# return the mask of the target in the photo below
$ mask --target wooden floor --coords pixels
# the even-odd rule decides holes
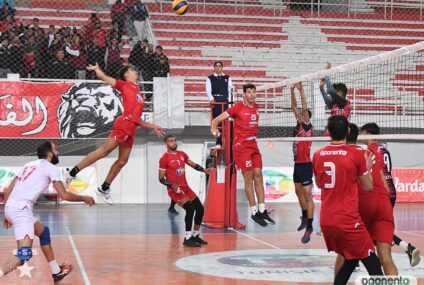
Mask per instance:
[[[211,230],[203,227],[203,236],[210,244],[201,248],[186,248],[182,246],[184,227],[184,209],[179,209],[179,216],[169,216],[166,210],[168,205],[130,205],[97,205],[91,208],[83,205],[37,205],[34,210],[38,218],[50,228],[56,259],[59,263],[66,262],[74,265],[74,270],[60,284],[84,285],[155,284],[213,284],[331,284],[334,259],[334,255],[326,252],[323,238],[314,233],[309,244],[303,245],[300,241],[302,233],[296,231],[299,221],[300,212],[297,204],[270,204],[277,224],[262,228],[250,223],[247,206],[239,205],[239,220],[247,224],[247,230]],[[424,253],[424,204],[398,204],[395,209],[396,231],[400,237],[420,248]],[[34,256],[29,263],[31,278],[18,270],[0,280],[0,284],[53,284],[48,265],[41,253]],[[397,247],[393,247],[395,261],[401,274],[413,275],[419,278],[418,284],[424,284],[424,260],[416,267],[410,268],[407,255]],[[12,230],[0,229],[0,262],[2,263],[11,255],[16,247]],[[352,285],[357,275],[367,273],[363,268],[359,271],[351,277]],[[314,231],[319,230],[318,218],[314,220]],[[39,250],[38,239],[34,248]],[[319,217],[319,205],[315,215]],[[3,208],[1,208],[1,218],[3,218]]]

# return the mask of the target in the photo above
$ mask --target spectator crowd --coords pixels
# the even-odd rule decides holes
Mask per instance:
[[[92,13],[86,24],[79,29],[75,27],[57,27],[50,25],[46,30],[40,26],[40,20],[35,17],[29,25],[24,25],[23,20],[14,18],[16,11],[12,3],[4,0],[0,10],[0,77],[6,77],[6,73],[19,73],[21,77],[34,78],[69,79],[96,79],[95,73],[86,70],[86,66],[98,63],[109,76],[117,77],[120,69],[125,62],[121,55],[123,44],[122,36],[126,34],[131,42],[136,35],[137,39],[128,59],[128,63],[132,64],[139,70],[144,81],[152,81],[154,77],[166,77],[170,70],[168,60],[161,46],[154,47],[145,37],[145,21],[148,16],[147,9],[141,0],[131,0],[124,3],[120,0],[116,0],[111,9],[112,26],[106,30],[96,13]],[[152,85],[145,86],[146,91],[151,91]]]

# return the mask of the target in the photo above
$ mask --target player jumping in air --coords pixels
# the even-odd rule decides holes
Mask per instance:
[[[363,140],[362,142],[367,145],[369,150],[373,152],[376,156],[378,155],[381,157],[384,177],[389,189],[390,201],[393,208],[395,206],[396,198],[396,190],[391,173],[392,167],[390,152],[382,145],[376,140]],[[406,242],[401,239],[396,235],[393,235],[393,242],[398,246],[402,247],[408,255],[410,263],[412,267],[416,266],[420,261],[420,251],[415,247],[411,244]],[[366,135],[376,135],[380,134],[380,129],[378,125],[374,123],[369,123],[362,126],[361,130],[361,134]]]
[[[208,174],[210,173],[209,169],[205,169],[201,166],[191,161],[186,153],[177,150],[177,144],[175,136],[171,135],[167,135],[164,139],[167,148],[167,152],[162,156],[159,162],[159,182],[168,187],[167,188],[168,194],[173,201],[186,210],[185,223],[186,231],[183,244],[184,246],[193,247],[199,247],[202,245],[207,245],[207,242],[200,237],[200,228],[203,218],[204,208],[198,197],[191,189],[186,181],[185,166],[187,164],[196,170]],[[194,228],[193,225],[193,215],[194,217]]]
[[[351,108],[350,101],[346,99],[348,90],[345,84],[343,83],[332,84],[329,76],[325,76],[325,79],[321,79],[320,88],[322,96],[326,105],[331,111],[331,116],[340,115],[345,116],[348,120],[350,116]],[[331,64],[327,62],[327,69],[331,68]],[[328,91],[325,91],[324,87],[325,85]]]
[[[7,188],[4,193],[5,202],[4,219],[3,224],[5,228],[9,228],[13,226],[18,247],[17,254],[4,263],[0,270],[0,278],[16,269],[18,267],[23,265],[31,259],[33,255],[32,244],[33,246],[34,235],[39,237],[41,249],[46,259],[50,266],[54,282],[58,282],[68,275],[72,269],[72,265],[64,263],[60,265],[56,262],[51,245],[50,229],[35,218],[33,212],[33,206],[40,195],[51,183],[59,195],[63,200],[75,202],[84,202],[90,205],[95,205],[93,197],[76,195],[66,191],[61,179],[60,171],[55,165],[59,162],[58,155],[55,144],[47,141],[41,144],[37,150],[38,160],[27,163]]]
[[[262,157],[256,141],[258,130],[258,125],[259,117],[258,106],[255,102],[256,98],[256,89],[255,85],[248,83],[243,86],[243,101],[235,104],[213,120],[211,124],[211,131],[213,135],[219,135],[218,124],[230,117],[234,119],[234,137],[233,148],[234,158],[236,165],[242,172],[245,184],[245,190],[251,211],[251,219],[260,226],[265,227],[268,223],[275,224],[275,221],[271,219],[268,212],[265,208],[265,199],[263,183],[262,168]],[[256,200],[259,202],[257,207]]]
[[[100,159],[105,157],[115,149],[119,147],[119,156],[112,166],[102,186],[97,189],[96,193],[100,196],[109,204],[113,204],[110,192],[110,186],[117,175],[127,162],[133,145],[137,127],[140,126],[146,128],[152,129],[159,137],[163,137],[164,131],[160,126],[143,121],[141,117],[143,110],[144,100],[137,83],[139,77],[139,73],[132,66],[128,65],[123,67],[120,72],[120,80],[115,79],[106,75],[100,68],[98,64],[87,67],[87,70],[94,71],[99,79],[103,81],[119,91],[122,97],[124,109],[123,114],[117,118],[114,124],[113,129],[109,137],[103,146],[87,155],[85,158],[67,173],[67,182],[75,178],[78,172]]]
[[[313,157],[313,169],[317,186],[322,189],[322,200],[320,218],[321,229],[328,251],[333,251],[343,256],[345,260],[335,276],[334,284],[338,285],[347,283],[358,261],[362,262],[370,275],[383,275],[380,262],[376,255],[373,242],[359,214],[358,199],[358,182],[365,191],[372,191],[373,183],[371,174],[372,162],[369,156],[346,144],[346,138],[349,130],[347,118],[343,116],[330,116],[327,126],[331,137],[331,144],[316,151]]]
[[[297,195],[302,212],[301,221],[298,231],[300,231],[306,228],[304,235],[301,240],[303,244],[310,241],[310,236],[313,230],[312,226],[314,210],[314,204],[312,196],[312,165],[310,157],[311,141],[299,141],[293,143],[294,168],[293,180],[294,182],[296,194]],[[310,121],[311,117],[311,113],[308,108],[304,90],[301,82],[291,85],[291,107],[297,121],[293,134],[294,137],[311,137],[313,133],[313,128]],[[300,93],[302,106],[301,110],[298,109],[296,97],[295,93],[295,89],[298,89]]]

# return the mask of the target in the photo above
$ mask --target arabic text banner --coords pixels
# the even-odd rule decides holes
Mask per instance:
[[[77,83],[48,83],[16,82],[2,81],[0,85],[0,125],[1,129],[0,138],[90,138],[94,137],[103,138],[107,137],[116,118],[122,114],[122,102],[119,92],[105,84],[81,82]]]

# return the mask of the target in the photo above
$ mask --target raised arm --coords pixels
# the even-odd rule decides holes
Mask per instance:
[[[321,94],[324,101],[327,107],[331,109],[333,104],[332,99],[327,93],[324,88],[324,87],[326,84],[326,79],[321,79],[320,88]]]
[[[299,82],[298,87],[300,94],[301,98],[303,121],[305,123],[309,123],[310,119],[310,117],[308,109],[307,102],[303,86],[302,82]]]
[[[85,68],[90,71],[94,71],[95,72],[98,79],[103,81],[109,85],[113,87],[115,87],[116,81],[115,79],[106,75],[100,68],[97,62],[96,65],[89,65],[89,66]]]
[[[151,129],[155,132],[158,137],[161,138],[163,137],[165,133],[161,126],[155,124],[149,123],[145,121],[141,120],[140,125],[141,127]]]
[[[299,114],[297,106],[297,102],[295,93],[295,89],[297,84],[292,84],[290,89],[291,93],[291,107],[292,111],[295,116],[296,120],[299,120]]]
[[[217,136],[219,133],[218,127],[219,123],[220,123],[230,117],[229,116],[227,113],[228,112],[223,112],[223,113],[219,115],[219,116],[212,120],[211,127],[211,133],[215,136]]]

